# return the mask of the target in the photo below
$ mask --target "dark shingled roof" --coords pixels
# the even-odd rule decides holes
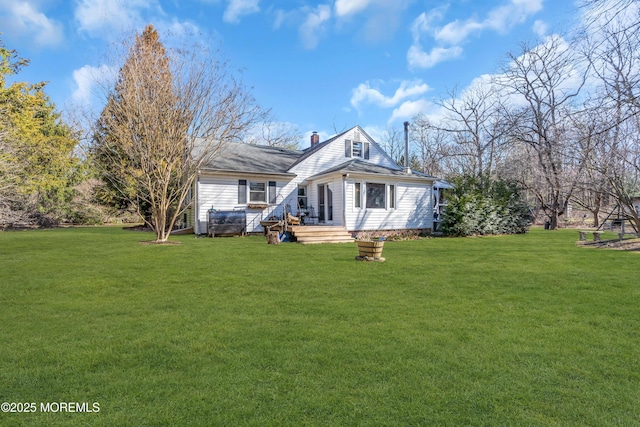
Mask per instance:
[[[315,176],[319,176],[335,172],[348,173],[353,173],[372,174],[399,177],[404,177],[423,178],[431,180],[435,180],[437,178],[417,171],[412,170],[411,174],[405,173],[403,169],[399,167],[397,168],[390,168],[375,164],[363,161],[359,159],[354,159],[324,171]]]
[[[219,154],[209,164],[205,165],[204,169],[210,171],[230,171],[247,173],[268,174],[281,174],[294,175],[288,172],[289,168],[302,156],[303,152],[301,151],[275,147],[238,143],[227,143]]]

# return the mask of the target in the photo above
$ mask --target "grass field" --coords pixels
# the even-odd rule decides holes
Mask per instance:
[[[0,413],[0,425],[155,426],[159,425],[254,426],[381,426],[488,425],[575,426],[640,425],[640,254],[576,247],[577,233],[571,229],[553,232],[536,229],[525,235],[463,239],[442,238],[385,243],[383,263],[356,262],[356,244],[312,245],[267,245],[262,237],[195,239],[191,236],[174,237],[181,245],[158,246],[138,244],[153,238],[150,234],[100,227],[0,233],[0,402],[36,403],[35,413]],[[58,410],[61,402],[98,403],[100,412],[74,413]],[[41,403],[54,403],[43,413]]]

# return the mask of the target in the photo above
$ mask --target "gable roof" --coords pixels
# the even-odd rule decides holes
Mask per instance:
[[[318,143],[307,148],[303,150],[303,154],[299,158],[294,164],[300,163],[300,162],[309,157],[319,150],[320,150],[328,145],[333,141],[341,137],[347,133],[350,129],[348,130],[336,135],[329,139]]]
[[[299,163],[313,154],[329,145],[334,141],[339,139],[354,129],[357,129],[369,142],[378,146],[380,152],[384,155],[388,157],[388,154],[382,149],[378,145],[373,138],[368,135],[365,130],[358,125],[355,126],[340,133],[324,141],[318,143],[314,145],[303,150],[303,154],[295,163],[295,164]],[[388,158],[392,161],[394,160]]]
[[[275,147],[234,142],[229,142],[224,146],[222,150],[211,162],[204,166],[205,170],[211,172],[236,172],[278,175],[295,175],[288,172],[289,169],[303,153],[302,151]]]

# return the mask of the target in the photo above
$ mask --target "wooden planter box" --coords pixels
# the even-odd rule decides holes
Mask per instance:
[[[382,259],[381,256],[384,244],[384,241],[357,241],[357,243],[359,254],[357,258],[366,259]]]

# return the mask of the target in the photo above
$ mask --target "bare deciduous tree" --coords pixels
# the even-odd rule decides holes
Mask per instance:
[[[609,134],[601,131],[605,109],[591,107],[586,109],[578,114],[574,115],[573,126],[578,134],[579,149],[584,156],[586,161],[585,168],[572,197],[572,202],[591,213],[594,227],[600,227],[600,215],[603,209],[609,205],[610,197],[610,188],[605,172],[612,166],[607,149],[606,139]]]
[[[277,121],[271,118],[268,118],[260,124],[255,126],[260,130],[253,129],[245,138],[246,142],[253,144],[284,148],[294,150],[298,149],[302,136],[300,130],[293,124],[286,122]]]
[[[413,118],[411,125],[411,141],[415,152],[421,166],[421,171],[430,175],[442,177],[449,175],[455,172],[452,167],[448,167],[449,153],[447,149],[446,133],[439,128],[432,125],[427,117],[423,115],[418,115]]]
[[[440,105],[445,113],[443,120],[438,125],[439,129],[449,134],[454,151],[464,169],[463,173],[478,177],[483,176],[489,177],[495,175],[497,161],[508,131],[504,118],[500,96],[493,85],[487,83],[473,86],[459,95],[455,89],[449,92],[447,98],[440,101]]]
[[[189,194],[199,169],[211,160],[226,142],[236,139],[260,117],[261,112],[240,82],[231,76],[225,63],[217,56],[200,46],[165,50],[154,27],[150,25],[132,41],[124,43],[127,55],[114,88],[109,93],[107,104],[101,115],[94,148],[106,179],[136,206],[149,209],[151,215],[144,220],[155,230],[157,242],[165,242],[177,219],[189,206]]]
[[[381,143],[385,151],[396,163],[401,165],[404,164],[405,149],[404,148],[404,131],[394,127],[389,127],[383,131],[381,137]]]
[[[569,202],[578,183],[580,173],[584,164],[584,159],[576,144],[576,136],[571,132],[569,118],[575,112],[574,102],[585,82],[585,71],[577,68],[578,61],[567,44],[560,37],[549,37],[545,42],[532,47],[523,45],[519,54],[509,54],[510,61],[498,81],[509,93],[515,106],[509,109],[511,128],[511,138],[520,144],[524,144],[532,162],[532,170],[526,181],[520,183],[533,192],[541,208],[548,218],[551,229],[557,229],[559,217],[565,213]]]
[[[638,136],[640,129],[640,37],[639,31],[640,3],[632,0],[621,0],[614,3],[598,1],[587,1],[587,15],[595,18],[587,22],[587,29],[583,51],[590,64],[600,89],[593,97],[590,114],[590,122],[593,127],[592,136],[597,142],[595,149],[590,152],[589,161],[590,170],[606,182],[611,196],[616,199],[617,203],[634,222],[636,229],[640,231],[640,215],[633,203],[633,196],[640,195],[640,140]],[[596,157],[592,153],[600,153]]]

